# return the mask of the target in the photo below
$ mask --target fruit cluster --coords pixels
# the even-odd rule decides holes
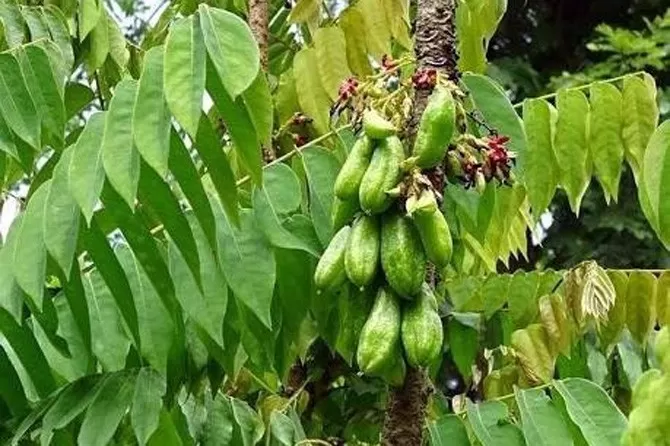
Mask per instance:
[[[422,172],[443,162],[454,132],[456,106],[450,90],[438,84],[434,88],[421,119],[412,151],[407,154],[394,125],[374,110],[367,110],[362,117],[363,134],[355,143],[336,180],[333,222],[337,232],[318,263],[314,279],[317,287],[322,290],[332,290],[344,285],[349,281],[362,289],[374,287],[377,291],[374,304],[359,337],[356,359],[359,367],[365,374],[381,377],[394,386],[402,384],[407,363],[413,367],[428,367],[440,356],[443,340],[443,330],[432,288],[424,281],[428,260],[440,270],[447,266],[452,254],[452,241],[449,226],[437,203],[436,194]]]
[[[670,329],[667,325],[657,334],[654,351],[661,369],[651,369],[641,375],[634,387],[631,401],[633,409],[630,414],[628,428],[622,440],[622,446],[653,446],[669,444],[670,434]]]

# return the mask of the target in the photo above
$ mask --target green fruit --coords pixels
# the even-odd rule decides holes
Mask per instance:
[[[345,254],[345,270],[350,281],[356,285],[362,288],[370,284],[374,279],[378,268],[380,245],[380,226],[378,217],[362,215],[353,225],[349,238]]]
[[[655,355],[660,365],[660,368],[666,373],[670,373],[670,329],[667,325],[663,327],[657,335],[654,348]]]
[[[347,200],[343,200],[335,196],[333,200],[331,218],[332,216],[333,231],[338,231],[345,225],[350,223],[353,219],[355,215],[360,209],[359,201],[357,196]]]
[[[428,210],[424,212],[420,210],[413,214],[413,219],[421,238],[428,259],[440,270],[447,266],[452,255],[453,247],[452,239],[449,227],[445,217],[436,205],[432,210]]]
[[[381,254],[382,267],[388,282],[395,291],[402,297],[410,297],[420,293],[425,273],[426,257],[419,234],[410,218],[395,213],[385,216],[382,223]]]
[[[359,338],[363,327],[370,313],[375,299],[376,291],[373,287],[369,287],[364,290],[360,290],[356,289],[352,286],[349,293],[346,293],[338,298],[337,302],[338,332],[334,347],[337,352],[351,365],[359,342]]]
[[[442,350],[443,336],[443,329],[441,320],[435,308],[436,300],[429,286],[424,284],[418,297],[406,307],[402,315],[401,335],[402,341],[409,364],[415,367],[428,367],[439,356]]]
[[[433,91],[429,99],[420,121],[413,150],[413,155],[417,157],[417,165],[422,168],[430,168],[435,166],[440,163],[443,159],[453,136],[455,125],[455,102],[449,90],[444,87],[437,86]]]
[[[378,375],[384,372],[389,364],[393,359],[393,355],[397,354],[397,350],[400,336],[401,317],[399,303],[395,294],[389,289],[382,287],[378,291],[373,307],[360,335],[356,359],[359,367],[364,373],[371,375]]]
[[[359,197],[361,208],[366,212],[370,214],[380,213],[388,209],[393,200],[387,193],[397,185],[401,178],[402,173],[399,166],[404,158],[404,151],[401,141],[396,137],[390,137],[381,141],[379,145],[374,152],[370,163],[361,181],[359,192]]]
[[[657,409],[648,405],[644,405],[635,409],[630,413],[627,431],[624,433],[621,444],[625,446],[666,446],[670,445],[668,426]]]
[[[373,139],[383,139],[396,134],[397,130],[392,123],[383,117],[380,113],[373,109],[364,112],[363,117],[363,130],[366,136]]]
[[[406,366],[405,361],[402,355],[402,351],[398,345],[393,354],[389,359],[388,363],[378,375],[391,386],[397,387],[401,387],[404,383],[406,372]]]
[[[632,394],[631,403],[634,408],[644,403],[650,399],[652,390],[659,379],[662,379],[662,374],[660,370],[656,369],[649,369],[639,377],[634,387]]]
[[[347,158],[336,179],[334,189],[336,196],[342,199],[348,199],[358,196],[358,192],[361,181],[370,163],[374,148],[374,145],[368,137],[364,136],[357,140]]]
[[[350,226],[345,226],[337,232],[318,262],[314,276],[315,283],[318,289],[331,289],[343,284],[346,280],[346,274],[344,266],[344,261],[346,246],[350,232]]]

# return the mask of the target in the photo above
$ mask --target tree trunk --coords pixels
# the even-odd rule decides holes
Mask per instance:
[[[417,12],[415,32],[415,52],[418,68],[433,68],[444,73],[453,80],[458,79],[455,29],[454,25],[455,13],[455,0],[417,0]],[[424,424],[427,401],[433,389],[424,370],[409,368],[403,386],[391,391],[382,433],[382,446],[422,446]],[[416,90],[412,112],[408,125],[408,143],[412,143],[421,116],[426,106],[430,91],[426,90]]]
[[[267,71],[268,65],[268,27],[269,19],[268,0],[249,0],[249,10],[248,19],[250,27],[259,47],[260,53],[260,61],[262,69]]]

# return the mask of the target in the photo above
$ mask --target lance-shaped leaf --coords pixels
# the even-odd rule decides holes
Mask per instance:
[[[329,127],[329,113],[330,101],[326,92],[323,87],[319,78],[317,57],[316,50],[312,48],[304,48],[295,55],[293,63],[293,73],[296,81],[298,98],[299,103],[304,113],[314,120],[314,125],[318,132],[323,134],[327,132]]]
[[[568,317],[566,305],[561,295],[555,293],[549,295],[543,296],[539,301],[540,316],[542,323],[550,340],[550,344],[555,352],[560,352],[567,356],[570,354],[571,340],[571,328]]]
[[[333,188],[337,173],[339,171],[341,164],[331,152],[321,148],[313,148],[304,153],[302,159],[308,182],[309,196],[309,209],[315,229],[319,239],[324,247],[329,242],[333,234],[331,211],[333,203]]]
[[[339,88],[342,82],[351,75],[346,58],[346,43],[344,33],[336,26],[320,27],[315,33],[313,39],[316,52],[317,64],[322,86],[332,101],[335,101],[339,95]]]
[[[239,97],[234,100],[225,89],[218,78],[213,72],[213,64],[207,63],[207,89],[213,100],[217,110],[224,120],[237,154],[256,185],[262,183],[262,155],[258,137],[251,117],[244,102],[244,97]]]
[[[507,406],[503,403],[499,401],[491,401],[475,404],[468,399],[467,402],[467,408],[468,420],[477,439],[481,442],[483,446],[497,446],[501,445],[512,446],[524,444],[523,435],[517,426],[511,423]]]
[[[144,66],[138,89],[133,111],[132,124],[133,138],[138,151],[147,163],[162,177],[166,175],[168,168],[168,160],[170,147],[171,117],[165,98],[162,82],[156,80],[163,79],[163,46],[151,48],[144,57]]]
[[[25,416],[29,409],[28,402],[19,377],[4,349],[0,348],[0,372],[4,378],[0,382],[0,396],[3,400],[11,412],[12,416],[19,418]]]
[[[428,429],[431,446],[467,446],[471,445],[465,425],[457,415],[446,415],[428,423]]]
[[[295,5],[291,10],[290,15],[288,20],[292,23],[300,23],[308,21],[312,17],[319,12],[320,7],[321,3],[316,0],[298,0]]]
[[[658,324],[662,327],[666,325],[670,324],[670,271],[665,271],[659,276],[657,280],[656,303],[656,311]]]
[[[511,337],[511,345],[514,350],[526,377],[533,383],[549,383],[553,377],[556,356],[551,345],[551,341],[542,325],[538,324],[533,324],[524,329],[516,330]]]
[[[104,169],[111,184],[129,206],[134,208],[137,189],[140,173],[140,162],[139,154],[133,145],[132,128],[132,116],[137,88],[136,81],[127,79],[122,81],[117,85],[106,116],[102,142],[102,158]]]
[[[616,87],[610,83],[597,82],[590,88],[590,103],[591,107],[589,149],[593,162],[595,173],[602,187],[607,201],[612,197],[617,202],[619,183],[624,155],[624,149],[622,136],[623,118],[623,110],[622,95]]]
[[[87,221],[90,224],[95,206],[98,202],[100,193],[104,184],[105,174],[102,161],[102,142],[105,120],[105,111],[91,116],[75,145],[69,168],[69,182],[70,192],[79,206]]]
[[[206,50],[203,36],[199,21],[199,16],[190,16],[173,22],[166,40],[164,55],[164,69],[163,78],[165,97],[170,110],[179,123],[191,137],[195,138],[200,120],[206,76]]]
[[[48,29],[44,20],[43,15],[39,8],[33,7],[23,7],[22,14],[24,19],[28,27],[31,42],[41,39],[49,39],[50,37]]]
[[[9,128],[22,140],[34,149],[38,150],[41,146],[41,128],[39,116],[17,59],[9,53],[1,53],[0,58],[0,103],[0,111]]]
[[[230,399],[221,392],[217,392],[216,396],[207,405],[207,416],[203,426],[203,440],[204,444],[213,444],[217,442],[221,442],[221,444],[232,444],[233,433],[235,421],[234,422]]]
[[[45,204],[50,183],[46,183],[39,187],[30,200],[20,224],[17,228],[16,243],[14,247],[13,268],[14,276],[19,286],[24,290],[31,300],[30,304],[33,310],[41,311],[44,294],[47,256],[44,241],[44,229],[43,224]]]
[[[507,298],[510,311],[510,316],[515,328],[525,327],[536,319],[538,308],[537,302],[540,277],[538,274],[527,273],[522,271],[517,271],[512,277]]]
[[[53,176],[49,186],[44,211],[44,239],[47,250],[63,271],[68,277],[73,264],[79,230],[80,215],[76,202],[70,192],[68,171],[75,148],[71,147],[63,152],[54,170]]]
[[[135,386],[137,375],[135,371],[122,371],[111,376],[103,382],[96,396],[88,408],[84,417],[78,437],[78,444],[84,444],[92,446],[103,446],[108,444],[131,403]]]
[[[615,289],[615,299],[614,303],[599,326],[599,331],[600,339],[608,350],[614,344],[619,340],[622,331],[626,323],[626,300],[628,281],[628,275],[622,271],[610,270],[607,273]]]
[[[364,18],[366,31],[365,35],[366,45],[371,55],[378,60],[385,54],[390,54],[391,46],[391,30],[386,19],[386,9],[389,3],[378,0],[363,0],[356,3],[356,8],[360,10]]]
[[[252,83],[242,94],[242,98],[250,117],[257,135],[259,143],[265,146],[269,146],[272,142],[271,140],[274,122],[274,113],[272,96],[266,75],[261,69]]]
[[[573,213],[578,214],[582,199],[589,185],[591,174],[591,169],[589,157],[588,140],[589,104],[585,96],[580,90],[559,90],[557,97],[558,118],[556,125],[556,132],[554,142],[554,148],[558,164],[560,168],[560,184],[566,191]]]
[[[11,0],[0,3],[0,20],[3,26],[4,39],[7,43],[8,47],[11,48],[20,45],[25,40],[25,21],[22,15],[16,0]]]
[[[283,73],[279,79],[279,83],[274,97],[274,101],[278,120],[280,124],[283,124],[289,120],[295,113],[300,111],[300,106],[298,102],[295,79],[294,80],[293,69],[291,67]]]
[[[23,316],[23,291],[14,278],[12,265],[18,230],[22,216],[18,216],[14,221],[11,227],[5,244],[0,250],[0,307],[13,316],[17,323],[21,323]]]
[[[90,313],[91,322],[92,348],[93,352],[105,371],[114,371],[123,369],[130,342],[125,334],[120,313],[116,303],[110,291],[97,271],[93,271],[83,276],[82,280]],[[132,295],[127,295],[128,299],[132,299]]]
[[[657,234],[666,247],[670,249],[670,202],[668,198],[670,194],[670,121],[666,121],[660,125],[652,135],[644,156],[643,173],[644,185],[653,216],[653,221],[657,223]]]
[[[67,23],[62,11],[54,5],[52,4],[44,6],[44,16],[52,39],[57,47],[59,48],[62,55],[64,67],[69,73],[74,63],[74,55],[69,31]],[[63,79],[56,79],[62,83]]]
[[[625,417],[601,387],[587,380],[580,378],[570,378],[559,381],[554,381],[554,386],[563,398],[567,412],[572,420],[578,427],[589,445],[600,446],[619,444],[627,423]]]
[[[523,434],[528,445],[550,446],[555,446],[562,445],[569,446],[573,445],[573,441],[572,436],[567,426],[560,413],[556,408],[551,400],[542,389],[520,389],[515,387],[514,391],[516,400],[521,417]]]
[[[109,43],[109,55],[112,61],[116,63],[120,69],[124,69],[127,65],[131,55],[126,47],[126,42],[124,34],[115,21],[110,15],[106,15],[106,21]]]
[[[645,271],[634,271],[629,276],[626,297],[626,324],[632,335],[634,340],[641,345],[646,345],[649,334],[653,328],[655,321],[655,310],[656,278],[652,273]]]
[[[148,367],[140,369],[137,377],[131,411],[131,420],[136,437],[140,445],[145,445],[153,433],[159,426],[159,420],[161,409],[163,405],[162,398],[166,391],[166,383],[164,378],[154,370]]]
[[[656,128],[659,116],[659,112],[656,100],[656,86],[637,76],[628,76],[624,78],[622,96],[626,109],[623,115],[623,125],[622,134],[625,146],[626,158],[635,173],[641,171],[644,161],[646,148],[650,138]]]
[[[372,71],[367,53],[366,39],[361,37],[366,35],[365,19],[360,10],[354,7],[349,7],[341,13],[338,19],[339,25],[344,33],[346,44],[346,55],[348,64],[355,75],[364,76],[370,74]]]
[[[201,3],[198,12],[208,54],[224,86],[230,95],[235,98],[250,86],[251,82],[255,79],[260,67],[258,46],[248,26],[241,18],[226,10],[213,8]]]
[[[101,16],[102,3],[97,0],[82,0],[79,4],[78,16],[79,34],[82,40],[95,28]]]
[[[89,50],[86,54],[86,65],[89,72],[92,73],[103,66],[109,54],[110,46],[110,40],[107,20],[108,19],[106,10],[101,5],[101,11],[100,16],[95,26],[92,30],[88,39],[89,43]]]
[[[553,106],[544,100],[538,99],[525,100],[523,106],[523,114],[524,126],[528,141],[528,149],[524,176],[528,190],[528,194],[534,217],[537,220],[550,203],[558,183],[559,169],[554,152],[553,141],[557,113]]]

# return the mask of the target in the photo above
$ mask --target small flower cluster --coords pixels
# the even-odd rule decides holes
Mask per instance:
[[[338,102],[343,103],[347,102],[354,96],[358,93],[358,89],[359,81],[354,77],[348,77],[340,86],[338,92]]]
[[[432,90],[437,83],[437,71],[433,68],[419,68],[412,76],[412,82],[415,89],[420,90]]]
[[[453,150],[448,151],[448,165],[449,173],[461,180],[466,188],[474,187],[481,192],[487,183],[495,179],[508,185],[511,181],[511,169],[514,157],[514,153],[508,150],[505,144],[509,141],[509,137],[505,136],[493,135],[483,138],[476,138],[471,135],[463,135]]]

